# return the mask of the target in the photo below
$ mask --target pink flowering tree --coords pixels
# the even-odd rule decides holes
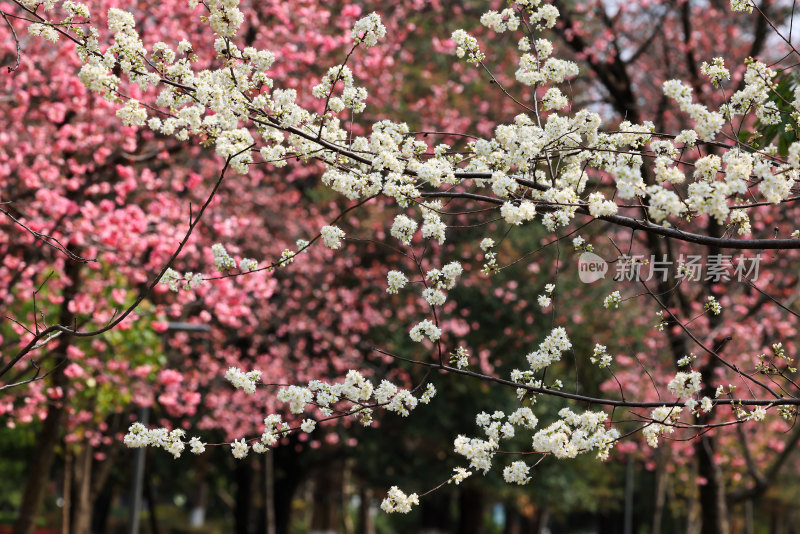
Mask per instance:
[[[18,1],[8,15],[26,20],[30,34],[71,43],[80,61],[80,95],[103,97],[91,112],[121,123],[119,144],[152,144],[152,165],[170,165],[170,186],[195,202],[165,204],[146,157],[139,175],[123,162],[118,187],[66,182],[65,201],[38,187],[34,173],[26,187],[35,193],[30,209],[57,211],[33,226],[24,212],[3,212],[41,261],[57,265],[57,280],[24,276],[29,260],[22,252],[6,261],[7,298],[47,290],[51,303],[29,300],[12,318],[14,334],[0,377],[35,361],[33,376],[19,376],[38,401],[64,396],[65,378],[82,376],[68,357],[68,338],[94,338],[103,352],[101,334],[133,331],[134,352],[146,352],[153,339],[135,334],[148,295],[157,294],[156,328],[169,331],[168,318],[213,325],[217,341],[242,340],[236,350],[201,353],[196,368],[185,374],[160,373],[161,404],[175,416],[195,415],[198,389],[222,374],[237,392],[230,398],[265,411],[224,422],[235,458],[265,452],[290,434],[312,434],[320,423],[343,419],[369,426],[377,409],[408,415],[436,395],[429,378],[442,373],[508,390],[517,408],[476,412],[476,434],[456,437],[452,448],[464,461],[444,483],[457,484],[475,472],[499,469],[508,484],[528,484],[539,461],[591,454],[603,459],[639,435],[654,449],[664,438],[692,441],[699,471],[703,532],[728,532],[726,500],[759,496],[787,455],[750,454],[748,434],[796,417],[794,280],[786,276],[800,243],[794,226],[800,142],[774,147],[762,132],[773,124],[793,132],[800,107],[800,94],[781,95],[777,90],[778,68],[733,49],[729,58],[706,56],[705,43],[693,43],[692,11],[666,14],[660,27],[685,38],[676,50],[687,62],[655,83],[629,68],[661,34],[654,28],[644,41],[626,40],[625,32],[649,11],[624,8],[614,18],[592,4],[606,30],[599,44],[563,5],[517,0],[506,9],[480,15],[483,43],[461,28],[451,34],[462,82],[488,75],[508,116],[498,122],[471,118],[433,136],[395,116],[361,120],[368,107],[364,68],[392,71],[374,51],[388,29],[376,13],[354,22],[343,57],[308,85],[285,82],[287,65],[245,30],[247,9],[235,2],[194,3],[209,27],[157,41],[133,15],[112,6],[102,27],[82,4]],[[526,348],[522,365],[501,376],[463,344],[455,288],[519,262],[530,262],[530,273],[546,280],[534,305],[552,317],[547,333]],[[293,350],[322,351],[326,360],[292,368],[286,346],[271,347],[270,331],[244,295],[295,308],[303,290],[276,299],[281,274],[306,261],[298,287],[318,287],[317,297],[334,306],[331,323],[349,335],[318,333],[304,320],[276,325],[276,334],[298,340]],[[417,349],[406,355],[378,346],[379,357],[409,363],[421,370],[411,385],[391,373],[378,377],[351,363],[365,352],[358,342],[366,318],[402,324]],[[156,225],[163,240],[123,244],[125,233],[90,208],[90,227],[61,229],[95,185],[99,191],[148,208],[117,215],[116,225]],[[130,447],[158,446],[178,457],[187,447],[199,455],[208,446],[196,431],[213,424],[229,397],[208,398],[209,417],[190,431],[131,425],[123,441]],[[562,281],[571,275],[590,285],[611,269],[621,284],[594,304],[611,326],[579,353],[574,342],[584,321],[562,299],[596,293]],[[113,290],[105,279],[90,293],[117,302],[120,309],[75,292],[82,269],[104,250],[84,242],[97,222],[115,255],[105,259],[119,278],[140,284],[135,295]],[[329,190],[347,200],[333,203],[326,196],[292,212],[304,194],[285,182],[257,188],[265,173],[289,160],[309,163]],[[771,38],[789,67],[798,54],[766,8],[734,0],[731,16],[752,20],[752,56]],[[715,459],[715,444],[733,434],[744,447],[747,482],[729,496]],[[536,251],[508,259],[503,240],[534,227],[547,234],[540,247],[570,245],[547,271],[535,264]],[[580,83],[583,95],[606,91],[622,122],[607,126],[593,105],[572,97],[565,84],[580,75],[577,60],[586,60],[594,77]],[[173,160],[169,150],[176,142],[212,147],[223,163],[200,195],[190,149]],[[327,249],[360,253],[365,271],[350,281],[374,289],[349,292],[345,281],[326,276]],[[612,375],[601,392],[588,394],[558,373],[568,362]],[[516,55],[513,75],[494,75],[485,52],[499,34],[512,35],[506,54]],[[409,512],[421,496],[393,486],[381,506],[387,512]],[[85,179],[114,152],[66,162],[76,180]],[[444,244],[463,227],[485,228],[458,257]],[[657,90],[663,105],[657,126],[635,102],[638,94],[652,102]],[[561,33],[574,58],[561,59],[547,35],[550,28]],[[556,415],[537,413],[537,398],[554,397],[564,404]],[[238,217],[238,209],[255,210],[258,205],[274,208],[262,223]],[[167,340],[183,358],[193,355],[184,333]],[[383,292],[402,295],[411,305],[385,310]],[[281,224],[280,243],[252,244],[252,235],[268,236]],[[615,311],[636,304],[630,326],[614,320]],[[524,434],[529,445],[520,451],[503,444]],[[45,421],[57,421],[64,404],[50,404]],[[46,369],[35,359],[43,353],[55,355]],[[145,253],[146,270],[127,270]],[[214,230],[201,242],[200,222]],[[276,401],[284,402],[292,416],[280,415]],[[52,374],[52,388],[43,390],[45,373]],[[135,367],[147,379],[149,361]],[[131,365],[127,357],[118,367],[123,375]],[[68,108],[54,106],[55,119]],[[20,38],[11,36],[12,56]],[[17,166],[36,169],[35,160]]]

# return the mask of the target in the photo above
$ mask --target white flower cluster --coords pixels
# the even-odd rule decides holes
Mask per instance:
[[[214,32],[221,37],[231,37],[235,36],[240,26],[244,20],[244,15],[238,8],[239,0],[210,0],[207,4],[210,14],[208,18],[209,23]]]
[[[482,270],[483,274],[490,274],[497,269],[497,254],[492,249],[494,248],[495,244],[494,240],[490,238],[484,238],[480,243],[480,247],[484,252],[484,264]]]
[[[514,483],[520,485],[526,484],[532,479],[528,476],[530,468],[524,461],[515,461],[503,469],[503,479],[508,483]]]
[[[279,263],[279,267],[284,267],[292,263],[296,258],[296,253],[289,249],[284,249],[281,254],[281,259]]]
[[[178,272],[168,267],[162,276],[159,281],[159,283],[165,285],[172,291],[177,292],[179,288],[178,284],[182,279],[181,275]]]
[[[253,370],[246,373],[237,367],[230,367],[226,372],[224,376],[236,389],[241,389],[249,394],[255,393],[257,383],[261,378],[261,371]]]
[[[588,200],[589,210],[592,217],[599,217],[615,215],[618,210],[617,204],[613,201],[609,200],[605,200],[603,193],[595,192],[590,195]]]
[[[434,397],[436,395],[437,391],[434,385],[430,383],[428,383],[425,390],[421,396],[420,395],[419,402],[422,404],[429,404]]]
[[[545,110],[561,110],[569,105],[569,101],[565,95],[557,88],[549,88],[542,98],[542,104]]]
[[[396,270],[388,271],[387,278],[387,293],[392,294],[396,294],[407,284],[408,280],[406,276],[401,272]]]
[[[300,414],[304,412],[306,408],[314,399],[314,393],[308,388],[292,385],[281,389],[280,389],[277,397],[281,402],[288,403],[291,413],[296,414]]]
[[[456,282],[463,272],[463,266],[458,262],[453,260],[440,269],[431,269],[426,272],[426,278],[431,284],[435,284],[436,288],[449,290],[455,287]]]
[[[743,12],[752,13],[754,5],[752,0],[731,0],[730,4],[731,6],[731,10],[735,12]]]
[[[619,291],[615,291],[610,294],[604,299],[603,305],[606,309],[611,308],[617,309],[622,300],[621,295]]]
[[[252,161],[252,156],[249,149],[254,145],[254,141],[249,131],[243,128],[228,130],[224,131],[217,135],[215,149],[217,154],[223,158],[230,159],[230,165],[233,170],[240,174],[246,174],[248,171],[248,166]]]
[[[460,467],[456,467],[454,470],[454,474],[449,481],[455,483],[453,484],[458,485],[467,478],[473,474],[471,471],[468,471],[464,468]]]
[[[322,182],[333,190],[343,195],[351,200],[357,200],[361,198],[373,196],[380,192],[383,186],[382,177],[380,173],[371,173],[343,172],[338,169],[332,168],[326,171],[322,177]]]
[[[607,347],[604,345],[596,344],[593,350],[593,354],[590,358],[590,360],[593,364],[597,364],[599,368],[604,368],[609,367],[612,361],[611,355],[607,353]]]
[[[679,398],[690,397],[700,391],[701,387],[701,374],[696,371],[685,372],[681,371],[668,383],[668,390]]]
[[[687,113],[696,123],[695,129],[700,139],[704,141],[713,141],[725,123],[725,119],[721,113],[709,111],[707,107],[701,104],[695,104],[692,100],[692,89],[684,84],[679,80],[670,80],[663,83],[663,91],[666,96],[678,103],[681,110]]]
[[[366,105],[367,92],[365,88],[355,86],[352,71],[345,65],[338,65],[330,68],[319,84],[312,89],[312,94],[318,98],[327,98],[327,104],[329,109],[335,113],[339,113],[345,109],[352,109],[354,113],[360,113],[365,109]],[[334,86],[338,81],[342,81],[344,85],[341,96],[332,96]]]
[[[123,439],[123,443],[130,448],[138,448],[150,446],[160,447],[172,454],[174,458],[179,458],[185,449],[186,444],[183,440],[186,434],[184,430],[180,429],[176,429],[169,431],[165,428],[159,428],[149,429],[140,423],[136,422],[131,425]],[[191,447],[191,452],[198,454],[204,452],[205,448],[205,444],[197,437],[192,437],[189,443]]]
[[[134,99],[129,99],[125,105],[117,110],[116,115],[122,122],[126,126],[144,126],[147,120],[147,110],[141,106],[138,101]]]
[[[531,430],[535,428],[538,423],[537,419],[529,408],[523,407],[514,412],[506,418],[506,414],[500,410],[490,414],[481,411],[476,417],[476,424],[482,428],[488,439],[471,438],[461,435],[454,441],[454,449],[456,453],[466,457],[470,462],[470,467],[486,472],[490,469],[493,458],[501,440],[512,438],[516,435],[515,426]]]
[[[774,79],[777,73],[765,64],[759,61],[749,59],[746,61],[747,67],[744,76],[744,87],[731,96],[728,104],[720,109],[730,118],[738,114],[746,114],[754,110],[757,118],[764,125],[781,123],[780,113],[774,103],[770,102],[770,95],[777,85]]]
[[[376,45],[378,41],[386,35],[386,28],[382,23],[379,15],[373,12],[367,16],[358,20],[351,31],[351,36],[356,44],[362,43],[368,48]]]
[[[391,230],[391,235],[399,240],[406,245],[410,245],[411,240],[418,227],[418,223],[405,215],[400,214],[395,217]]]
[[[253,451],[258,454],[262,454],[268,451],[270,447],[274,447],[280,438],[290,433],[290,428],[288,423],[282,421],[281,415],[275,414],[270,414],[264,420],[264,429],[258,440],[253,445]],[[301,426],[308,428],[312,425],[307,424],[305,420]],[[246,455],[248,449],[244,448],[244,454]],[[236,449],[234,449],[234,456],[238,458],[236,455]],[[235,442],[230,445],[234,448]],[[240,442],[244,445],[244,439]]]
[[[524,428],[532,430],[538,425],[538,419],[529,407],[521,407],[516,410],[510,415],[508,417],[508,422],[516,426],[520,426]]]
[[[658,447],[658,436],[666,434],[670,434],[674,432],[674,425],[678,420],[682,411],[681,407],[672,407],[660,406],[651,411],[651,422],[646,425],[643,429],[643,433],[649,446],[656,448]]]
[[[424,338],[428,338],[430,341],[435,342],[441,337],[442,330],[431,321],[426,319],[414,325],[409,334],[412,340],[416,342],[421,342]]]
[[[519,202],[505,202],[500,209],[500,213],[504,220],[510,224],[516,225],[520,225],[524,222],[533,220],[536,214],[536,207],[534,203],[527,200]]]
[[[59,34],[49,23],[43,23],[33,22],[28,27],[28,33],[33,36],[38,36],[52,43],[58,42]]]
[[[721,385],[716,388],[715,393],[715,399],[725,394],[732,395],[736,387],[732,384],[728,384],[728,386],[723,386]]]
[[[752,229],[749,217],[747,213],[744,209],[731,210],[730,217],[730,226],[738,228],[736,232],[740,235],[747,235],[751,233]]]
[[[775,168],[761,155],[755,155],[754,173],[761,181],[759,184],[759,191],[769,203],[777,204],[788,198],[792,188],[799,176],[797,170],[790,168],[783,167]]]
[[[258,264],[257,260],[249,258],[243,258],[240,262],[240,270],[245,273],[254,271],[258,268]]]
[[[656,185],[646,187],[649,202],[648,211],[652,219],[656,222],[668,224],[665,220],[672,215],[677,216],[681,216],[687,211],[687,207],[681,199],[675,192]],[[662,178],[673,181],[678,180],[674,173],[667,177],[662,174]],[[680,181],[683,181],[683,174],[677,171],[680,175]],[[658,170],[655,175],[658,177]]]
[[[581,414],[577,414],[564,407],[558,414],[561,419],[538,431],[533,438],[533,450],[543,453],[552,453],[557,459],[574,458],[580,454],[597,451],[597,457],[603,460],[607,459],[615,443],[621,436],[616,429],[606,427],[607,414],[603,412],[594,412],[586,411]]]
[[[237,459],[244,459],[248,454],[249,450],[249,446],[243,438],[239,440],[235,440],[230,444],[231,448],[232,455]]]
[[[497,442],[488,441],[476,438],[469,438],[460,434],[454,441],[454,451],[468,459],[472,468],[486,472],[491,468],[491,463],[498,446]]]
[[[316,423],[317,422],[312,419],[304,419],[301,425],[301,430],[306,433],[310,433],[313,432],[316,427]]]
[[[719,315],[722,310],[721,306],[714,296],[708,296],[707,301],[704,305],[704,310],[709,310],[715,315]]]
[[[467,62],[477,65],[485,59],[485,54],[480,49],[477,40],[462,29],[457,29],[452,33],[451,38],[456,43],[456,49],[455,53],[458,58],[466,58]]]
[[[693,414],[699,414],[699,411],[696,409],[699,403],[701,412],[708,413],[713,409],[713,402],[709,397],[705,396],[699,402],[693,398],[689,398],[685,401],[684,405],[687,409],[691,410]]]
[[[213,255],[215,267],[220,271],[223,272],[236,267],[236,262],[228,253],[223,245],[219,243],[213,245],[211,249]]]
[[[402,389],[386,380],[382,380],[378,387],[374,390],[374,397],[376,402],[383,405],[384,409],[388,411],[394,412],[404,417],[408,416],[411,410],[417,408],[418,400],[408,390]]]
[[[515,73],[516,81],[528,86],[540,86],[549,82],[560,83],[571,77],[577,76],[579,72],[578,66],[574,62],[550,57],[545,59],[544,53],[548,51],[546,47],[536,47],[542,53],[538,55],[526,53],[520,57],[519,66]],[[557,93],[552,93],[548,99],[553,105],[561,101]],[[549,109],[561,109],[556,106]]]
[[[593,246],[591,244],[587,244],[585,240],[582,236],[578,236],[573,238],[572,242],[574,250],[580,252],[590,252],[593,250]]]
[[[450,363],[454,366],[459,369],[464,369],[469,366],[469,353],[467,349],[461,346],[459,346],[456,351],[450,354]]]
[[[562,327],[556,327],[551,332],[540,345],[538,350],[528,354],[526,358],[530,365],[532,371],[536,371],[542,369],[555,362],[560,360],[562,353],[570,349],[572,345],[567,335],[566,330]]]
[[[419,505],[419,499],[416,493],[414,493],[407,495],[396,486],[392,486],[388,492],[387,497],[381,502],[381,509],[387,513],[407,513],[411,511],[412,506]]]
[[[423,290],[422,295],[425,300],[429,305],[434,306],[442,306],[446,301],[446,296],[443,291],[439,289],[431,288],[427,288]]]
[[[439,214],[442,209],[442,205],[441,201],[434,201],[421,205],[423,218],[423,223],[421,231],[424,238],[437,240],[440,244],[445,242],[446,236],[446,227]]]
[[[159,281],[160,284],[165,285],[172,291],[177,292],[180,288],[180,282],[184,282],[182,288],[185,290],[193,289],[203,284],[206,281],[201,273],[186,272],[182,275],[170,268],[167,268]]]
[[[489,28],[498,33],[502,33],[508,30],[513,31],[517,30],[520,24],[520,21],[513,9],[508,8],[500,12],[492,10],[485,12],[480,19],[481,24]]]
[[[718,88],[723,79],[730,79],[730,72],[724,65],[724,59],[721,57],[715,57],[711,64],[703,62],[701,66],[701,71],[704,75],[708,76],[713,86]]]
[[[335,250],[340,248],[342,244],[341,239],[345,238],[345,232],[336,226],[326,225],[321,228],[320,233],[326,246],[331,249]]]
[[[358,371],[350,370],[343,381],[331,384],[320,380],[311,380],[306,387],[293,385],[281,388],[277,396],[278,400],[289,404],[290,413],[302,415],[311,405],[327,417],[333,415],[335,411],[339,413],[348,413],[359,420],[365,427],[372,424],[372,409],[366,406],[372,403],[382,406],[386,410],[406,416],[420,403],[428,404],[437,392],[431,383],[417,399],[410,391],[398,387],[384,379],[377,388]],[[281,436],[292,431],[286,422],[282,422],[280,415],[270,415],[265,420],[266,428],[259,441],[252,449],[259,453],[274,445]],[[308,433],[315,429],[317,422],[312,419],[304,419],[300,426],[301,430]],[[349,404],[347,408],[335,405],[343,402]]]
[[[614,173],[616,178],[617,192],[618,196],[623,199],[628,199],[643,195],[646,191],[646,187],[643,181],[641,167],[642,161],[640,156],[632,156],[632,157],[620,160],[614,168]]]

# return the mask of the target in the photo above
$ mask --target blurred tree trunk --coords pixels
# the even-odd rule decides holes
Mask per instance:
[[[656,464],[655,503],[654,509],[652,529],[652,534],[661,534],[661,530],[663,519],[663,514],[666,500],[667,480],[667,473],[665,467],[665,460],[663,451],[660,449],[654,449]]]
[[[309,534],[335,534],[340,531],[343,524],[342,517],[342,462],[335,461],[315,471],[313,488],[312,519]]]
[[[74,483],[72,488],[73,492],[71,519],[71,529],[71,534],[88,533],[90,528],[91,512],[92,508],[91,503],[92,460],[93,450],[89,444],[85,444],[77,455],[72,463],[73,467],[73,479]]]
[[[725,486],[720,467],[714,463],[713,439],[706,434],[695,443],[695,451],[698,462],[698,475],[706,480],[705,484],[700,487],[700,507],[702,515],[702,521],[701,534],[730,534],[727,507],[725,497]]]
[[[252,484],[252,467],[249,461],[241,461],[237,463],[234,473],[236,488],[236,496],[234,514],[234,532],[237,534],[250,534],[251,506]]]
[[[545,532],[549,516],[549,510],[546,506],[540,507],[535,507],[529,502],[522,511],[517,503],[506,503],[505,507],[506,521],[504,527],[503,534],[541,534]]]
[[[294,449],[295,439],[290,438],[289,444],[272,449],[268,454],[274,455],[273,465],[274,469],[274,501],[276,534],[288,534],[290,525],[292,501],[298,486],[306,475],[306,470],[300,464],[300,454]]]
[[[420,513],[421,517],[420,534],[440,534],[452,531],[452,522],[450,514],[450,501],[453,495],[449,492],[443,491],[437,491],[420,500]]]
[[[483,495],[479,490],[471,488],[463,488],[459,493],[458,506],[459,513],[457,531],[460,534],[481,534],[484,532],[483,523]]]
[[[31,459],[18,517],[12,530],[13,534],[33,534],[44,500],[57,447],[60,441],[59,436],[65,410],[63,400],[53,400],[48,406],[46,418],[36,438],[36,444]],[[49,354],[53,356],[49,360],[51,385],[63,389],[63,399],[67,399],[68,378],[63,374],[68,360],[66,352],[71,336],[61,335],[54,350]],[[74,318],[69,310],[69,306],[76,294],[80,276],[80,264],[66,259],[64,277],[70,283],[64,288],[58,323],[62,325],[72,325]]]
[[[375,534],[375,528],[371,508],[371,502],[373,494],[372,490],[362,483],[359,487],[359,500],[360,498],[358,521],[356,530],[356,534]]]

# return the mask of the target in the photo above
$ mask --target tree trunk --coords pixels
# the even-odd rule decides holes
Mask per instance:
[[[483,495],[477,490],[470,488],[463,488],[459,495],[459,515],[457,531],[461,534],[482,534],[484,530],[483,527]]]
[[[62,534],[69,534],[69,530],[71,522],[70,514],[72,506],[72,501],[71,497],[72,491],[72,472],[73,456],[71,451],[67,450],[65,453],[64,464],[64,472],[62,512],[62,525],[61,530]]]
[[[71,534],[77,534],[88,533],[91,517],[91,512],[92,508],[91,503],[90,490],[91,486],[92,458],[93,451],[90,445],[86,444],[78,455],[73,463],[74,478],[75,483],[73,487],[74,492],[73,505],[71,516]]]
[[[55,458],[64,411],[64,402],[67,398],[68,378],[63,374],[68,360],[66,352],[70,339],[69,335],[62,335],[52,353],[51,383],[53,387],[61,387],[64,396],[59,400],[53,400],[48,406],[46,417],[37,436],[35,448],[32,455],[18,517],[12,530],[13,534],[33,534],[39,514],[43,504],[53,462]],[[70,283],[63,290],[63,299],[59,315],[59,324],[67,326],[73,324],[73,315],[69,310],[69,305],[76,293],[80,274],[80,264],[67,260],[65,267],[65,277]]]
[[[441,534],[451,531],[450,505],[451,493],[446,491],[437,491],[421,500],[420,505],[420,514],[421,518],[420,533],[431,534]]]
[[[698,463],[698,475],[706,480],[706,483],[699,488],[699,501],[702,518],[701,534],[730,534],[727,505],[725,499],[725,487],[721,471],[714,461],[713,441],[710,436],[706,435],[695,442],[695,450]]]
[[[331,465],[318,469],[315,473],[313,489],[313,511],[311,527],[309,534],[334,534],[341,530],[342,523],[341,509],[342,467],[341,462],[336,462]]]
[[[667,473],[665,467],[665,461],[664,454],[660,449],[656,449],[655,453],[656,457],[656,472],[655,507],[653,517],[652,534],[661,534],[661,530],[663,519],[663,513],[665,506],[667,483]]]
[[[38,435],[36,444],[29,469],[18,517],[13,529],[13,534],[33,534],[38,516],[43,504],[46,490],[50,477],[50,472],[55,456],[59,440],[59,432],[64,411],[61,402],[55,402],[48,407],[47,416]],[[61,366],[54,371],[53,383],[58,384],[66,382]]]
[[[265,500],[265,518],[266,524],[265,526],[266,534],[276,534],[275,499],[275,491],[274,455],[270,452],[264,455],[264,478]]]
[[[372,490],[362,483],[359,489],[359,496],[360,500],[359,507],[359,513],[356,534],[375,534],[375,527],[371,510]]]
[[[234,517],[235,521],[234,530],[235,534],[250,534],[251,504],[252,482],[252,469],[249,461],[240,461],[236,467],[234,472],[236,487],[236,496]]]
[[[290,438],[289,445],[274,448],[268,454],[274,455],[273,465],[274,469],[274,482],[275,486],[274,497],[275,521],[277,534],[288,534],[290,525],[292,500],[299,483],[304,479],[306,472],[304,467],[299,462],[299,453],[294,450],[295,441]]]

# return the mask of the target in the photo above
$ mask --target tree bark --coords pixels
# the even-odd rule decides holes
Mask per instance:
[[[698,475],[707,481],[700,488],[699,502],[702,516],[701,534],[730,534],[727,505],[725,498],[725,487],[721,471],[714,461],[714,445],[711,436],[705,435],[696,442],[695,449],[698,465]]]
[[[64,373],[67,361],[66,351],[70,341],[70,336],[62,335],[52,353],[52,370],[50,374],[52,387],[61,387],[63,394],[61,399],[52,401],[48,406],[46,418],[38,435],[32,456],[18,517],[12,530],[13,534],[33,534],[40,511],[44,502],[45,493],[50,477],[50,473],[56,454],[61,426],[65,411],[64,401],[67,397],[68,380]],[[70,283],[64,289],[59,318],[59,324],[68,325],[73,324],[73,315],[69,310],[69,305],[76,294],[80,276],[80,264],[67,260],[65,267],[65,277]]]
[[[652,528],[652,534],[661,534],[661,530],[663,519],[663,513],[666,499],[667,473],[665,467],[665,460],[663,452],[657,448],[655,452],[657,465],[656,470],[656,485],[655,503]]]
[[[93,451],[91,447],[87,442],[73,463],[75,497],[73,500],[73,510],[71,516],[71,534],[77,534],[88,533],[90,525],[92,508],[91,504],[92,458]]]
[[[252,469],[248,462],[240,462],[236,467],[234,473],[236,484],[236,496],[234,517],[235,521],[234,530],[235,534],[250,534],[251,504],[252,482]]]
[[[341,510],[342,468],[342,462],[335,462],[317,470],[314,478],[313,495],[313,511],[311,527],[309,534],[333,534],[340,531],[343,524]]]

